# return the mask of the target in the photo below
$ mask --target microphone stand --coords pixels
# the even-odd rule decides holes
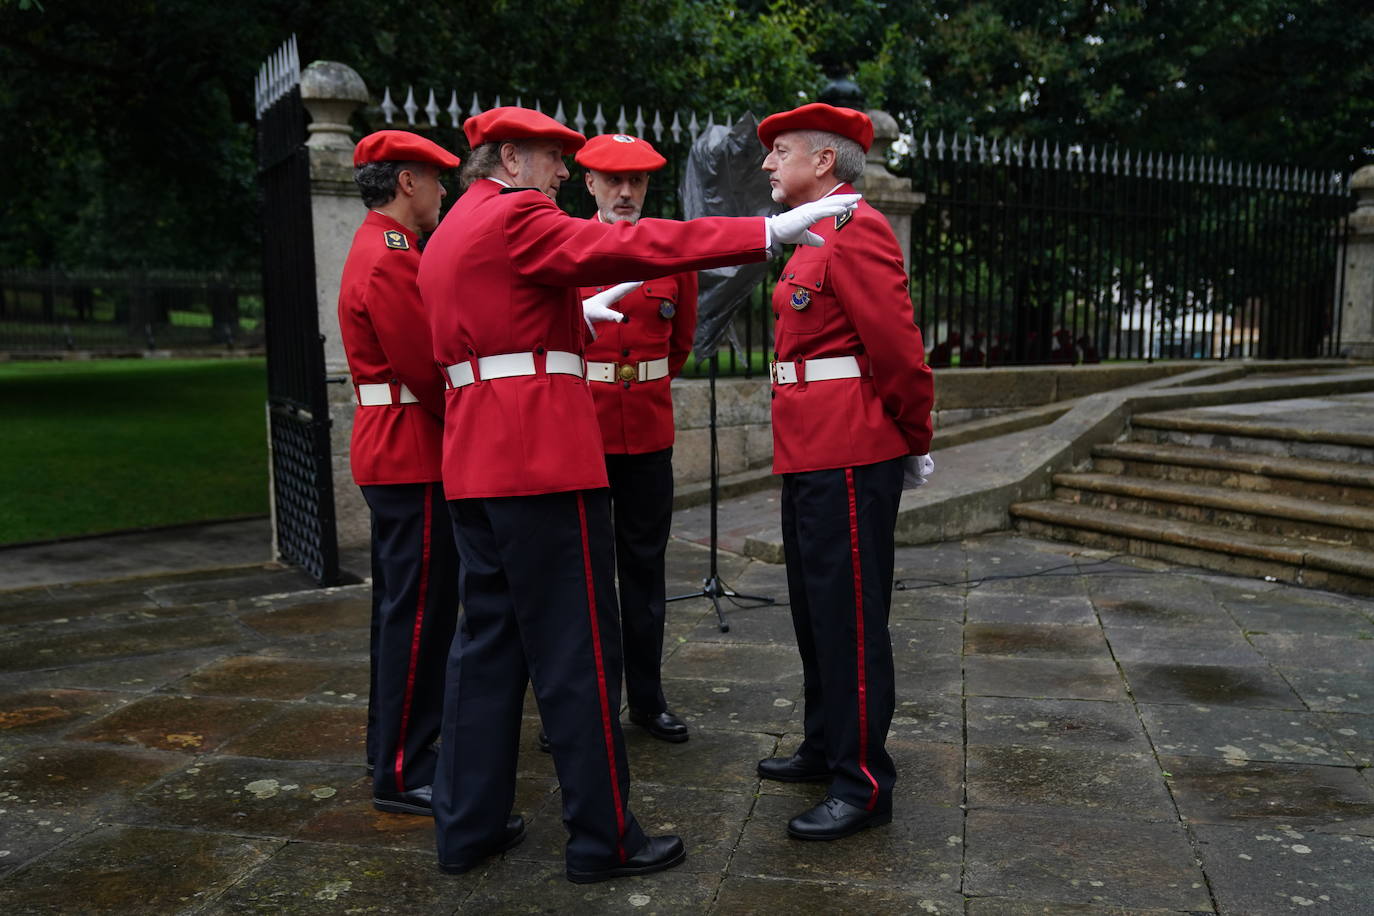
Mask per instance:
[[[720,578],[718,570],[718,532],[719,464],[717,438],[716,385],[718,355],[713,354],[710,359],[708,372],[709,386],[710,474],[710,558],[709,573],[698,591],[666,598],[667,602],[698,598],[709,598],[716,609],[720,633],[729,632],[730,627],[725,619],[720,599],[726,598],[742,607],[755,607],[775,604],[775,599],[771,597],[742,594],[734,591]],[[754,602],[748,605],[739,605],[740,600]]]

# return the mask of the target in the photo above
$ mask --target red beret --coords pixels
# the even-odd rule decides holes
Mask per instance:
[[[816,130],[834,133],[852,140],[859,144],[866,153],[870,150],[874,136],[874,129],[870,117],[857,110],[832,106],[824,103],[811,103],[789,111],[770,115],[759,124],[758,135],[764,146],[771,148],[774,140],[780,133],[796,130]]]
[[[511,106],[490,109],[463,122],[463,129],[472,148],[487,142],[540,138],[560,141],[565,155],[576,153],[586,142],[586,138],[581,134],[563,125],[554,119],[534,110]]]
[[[622,134],[603,134],[590,139],[575,157],[575,161],[586,168],[606,172],[646,172],[655,171],[666,165],[666,159],[646,140]]]
[[[381,130],[368,135],[357,143],[354,154],[354,166],[383,161],[401,161],[429,163],[444,168],[457,168],[461,163],[460,158],[450,153],[435,143],[417,134],[401,130]]]

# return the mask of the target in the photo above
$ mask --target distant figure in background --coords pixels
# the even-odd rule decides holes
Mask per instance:
[[[950,366],[952,362],[952,356],[960,347],[962,340],[960,333],[956,331],[949,333],[945,340],[932,347],[927,358],[927,364],[933,368]]]
[[[439,180],[440,170],[458,167],[460,160],[426,138],[406,131],[382,130],[363,138],[354,149],[355,179],[369,212],[355,236],[343,271],[338,309],[341,336],[357,398],[350,452],[351,469],[371,512],[373,598],[367,760],[373,774],[373,805],[382,811],[431,815],[431,789],[437,756],[433,746],[440,732],[445,664],[458,613],[459,564],[441,483],[443,382],[433,362],[429,323],[417,289],[420,233],[435,229],[445,191]]]
[[[972,343],[961,350],[960,359],[960,367],[965,368],[980,368],[984,366],[985,355],[982,344],[986,338],[986,334],[982,332],[975,332],[972,337]]]
[[[598,415],[611,493],[626,693],[630,721],[660,740],[676,743],[688,740],[688,726],[670,711],[662,688],[661,665],[665,616],[665,553],[672,521],[674,424],[670,382],[679,374],[690,352],[696,323],[698,280],[694,270],[647,282],[622,298],[615,307],[629,318],[628,322],[600,324],[597,339],[586,348],[587,375]],[[576,155],[575,160],[587,169],[585,183],[599,210],[591,219],[605,223],[639,221],[651,173],[667,163],[647,140],[619,134],[595,136]],[[603,291],[606,287],[581,288],[584,300]]]
[[[1077,339],[1077,344],[1082,364],[1097,364],[1101,362],[1101,358],[1097,349],[1088,335],[1084,334]]]
[[[1076,361],[1076,354],[1072,333],[1061,327],[1053,333],[1054,345],[1050,354],[1050,362],[1053,363],[1073,365]]]

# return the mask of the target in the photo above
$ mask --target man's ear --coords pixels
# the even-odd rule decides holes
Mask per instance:
[[[816,155],[816,162],[815,173],[817,177],[824,175],[834,167],[836,155],[834,148],[825,147],[818,151]]]
[[[507,141],[502,143],[499,150],[500,161],[504,169],[513,177],[518,176],[521,164],[520,152],[515,143]]]
[[[409,197],[414,196],[416,189],[416,175],[409,169],[403,169],[398,172],[397,179],[397,194]]]
[[[593,172],[589,169],[584,172],[584,180],[587,191],[595,197],[593,182]]]

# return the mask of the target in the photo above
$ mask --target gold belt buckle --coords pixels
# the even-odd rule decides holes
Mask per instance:
[[[619,378],[623,381],[631,381],[636,380],[638,374],[636,364],[626,363],[619,366],[618,373]]]

